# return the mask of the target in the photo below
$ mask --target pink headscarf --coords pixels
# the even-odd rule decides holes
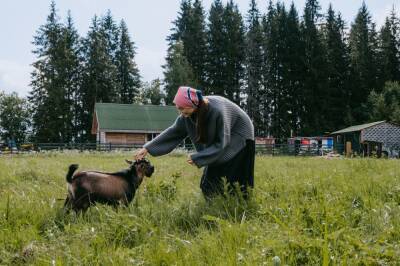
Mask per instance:
[[[186,108],[197,108],[199,104],[199,101],[203,99],[201,91],[192,88],[190,87],[182,86],[180,87],[179,87],[174,99],[173,102],[177,107]]]

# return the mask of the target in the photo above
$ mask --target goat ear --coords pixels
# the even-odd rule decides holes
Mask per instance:
[[[133,164],[133,162],[129,160],[125,159],[126,162],[131,165]]]

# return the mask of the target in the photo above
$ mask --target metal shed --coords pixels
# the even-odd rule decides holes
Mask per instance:
[[[378,121],[376,122],[353,126],[330,133],[334,138],[334,140],[338,146],[344,146],[344,151],[347,155],[355,153],[365,156],[370,156],[375,153],[379,158],[383,153],[390,157],[399,157],[400,149],[400,126],[384,121]]]

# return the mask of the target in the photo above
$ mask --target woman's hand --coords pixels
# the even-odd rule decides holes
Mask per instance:
[[[187,161],[189,164],[194,165],[194,164],[193,160],[192,160],[190,155],[189,154]]]
[[[144,158],[147,154],[148,152],[146,148],[141,148],[140,150],[136,152],[135,156],[135,160],[140,160]]]

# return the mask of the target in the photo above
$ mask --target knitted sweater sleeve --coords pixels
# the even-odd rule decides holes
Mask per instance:
[[[231,139],[230,121],[225,121],[224,117],[225,116],[221,115],[217,117],[216,122],[217,135],[215,140],[213,144],[202,150],[198,152],[191,155],[191,158],[195,164],[199,167],[203,167],[203,166],[211,164],[216,161],[220,157],[224,150],[229,144]]]
[[[187,131],[186,131],[184,122],[182,116],[179,116],[175,121],[173,125],[172,125],[151,141],[145,144],[144,146],[147,150],[152,156],[159,156],[164,155],[170,152],[178,145],[182,142],[187,135]]]

